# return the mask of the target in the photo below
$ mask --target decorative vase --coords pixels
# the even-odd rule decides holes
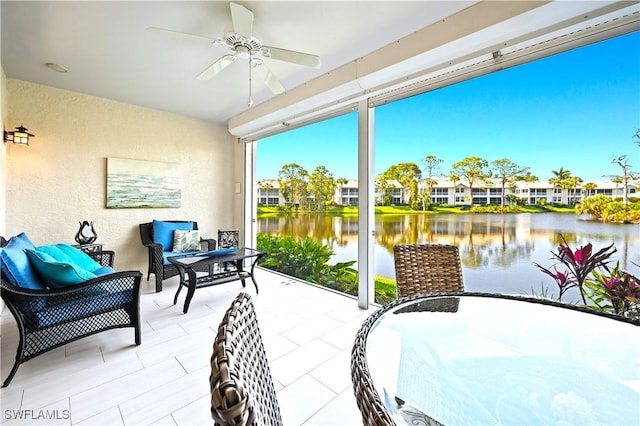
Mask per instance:
[[[85,221],[80,222],[80,227],[75,237],[75,240],[79,245],[90,244],[97,240],[97,234],[94,229],[93,222]]]
[[[231,247],[235,248],[239,247],[239,230],[222,230],[218,229],[218,248],[231,248]]]

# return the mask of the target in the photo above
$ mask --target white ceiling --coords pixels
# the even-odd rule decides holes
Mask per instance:
[[[224,47],[145,31],[149,27],[159,27],[219,39],[225,26],[231,22],[229,2],[215,1],[192,2],[140,1],[56,1],[34,2],[1,0],[2,65],[7,77],[29,81],[223,124],[231,117],[248,108],[248,61],[237,60],[210,81],[197,81],[196,76],[219,57],[230,52]],[[436,1],[383,2],[343,1],[237,1],[255,14],[254,32],[260,34],[263,44],[320,55],[323,65],[316,69],[274,60],[267,60],[269,68],[288,90],[426,26],[474,2]],[[256,105],[274,96],[254,74],[253,98]],[[67,73],[54,72],[44,65],[48,62],[57,63],[69,69]]]
[[[235,1],[254,12],[254,32],[267,45],[319,55],[323,65],[316,69],[270,59],[264,60],[285,88],[285,93],[275,97],[255,74],[253,80],[253,107],[248,109],[249,73],[247,60],[238,59],[208,82],[195,77],[220,57],[230,52],[226,47],[147,31],[147,27],[158,27],[218,39],[231,20],[229,1],[5,1],[0,3],[1,25],[1,60],[6,76],[177,114],[229,126],[233,134],[247,135],[261,126],[278,125],[301,112],[321,111],[379,93],[381,88],[404,86],[438,72],[447,78],[460,70],[461,78],[468,78],[469,63],[477,64],[478,72],[487,72],[590,42],[640,28],[640,6],[638,1],[601,0],[509,1],[496,2],[450,1]],[[69,68],[67,73],[55,72],[45,66],[48,61]]]

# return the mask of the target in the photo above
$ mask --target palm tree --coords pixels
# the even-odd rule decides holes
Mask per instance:
[[[431,204],[431,199],[433,188],[437,183],[433,176],[439,176],[441,173],[440,167],[444,160],[440,159],[433,155],[428,155],[421,160],[425,166],[426,170],[426,175],[425,182],[427,189],[422,195],[421,199],[423,204],[422,206],[423,210],[426,210],[426,204]]]
[[[343,204],[342,190],[344,185],[346,185],[348,182],[349,181],[345,178],[341,177],[341,178],[336,179],[336,184],[338,185],[339,193],[340,204]]]
[[[591,196],[592,192],[593,191],[597,188],[597,184],[596,184],[592,182],[589,182],[583,185],[583,189],[587,191],[587,197]]]
[[[572,196],[571,200],[568,200],[568,204],[572,205],[573,206],[576,202],[575,197],[576,189],[581,185],[583,181],[580,177],[572,176],[570,178],[566,180],[565,188],[570,191]]]
[[[619,184],[623,183],[623,181],[621,177],[619,176],[614,176],[613,178],[612,176],[611,182],[615,183],[616,185],[616,194],[617,196],[618,188]]]
[[[558,170],[552,170],[554,177],[549,179],[549,183],[553,185],[557,189],[561,190],[561,202],[566,203],[565,191],[569,182],[568,181],[572,176],[570,171],[565,169],[562,167]]]

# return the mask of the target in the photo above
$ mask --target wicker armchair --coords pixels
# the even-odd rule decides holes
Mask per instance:
[[[397,294],[398,298],[417,294],[447,292],[459,292],[464,291],[463,277],[458,247],[453,245],[439,244],[414,244],[410,245],[394,245],[394,261],[397,285]]]
[[[252,300],[248,294],[240,293],[232,303],[220,324],[213,348],[210,382],[211,390],[211,413],[216,425],[283,425],[272,378],[264,349]]]
[[[178,269],[173,265],[165,261],[163,254],[163,248],[161,244],[154,243],[153,232],[153,222],[139,224],[139,231],[142,244],[148,249],[148,267],[147,282],[152,272],[155,276],[156,284],[156,292],[162,291],[162,286],[163,280],[179,274]],[[202,250],[208,251],[216,249],[216,239],[202,239]],[[209,267],[206,265],[195,270],[197,271],[210,272]],[[193,222],[193,229],[198,230],[197,222]],[[168,222],[178,223],[186,221],[165,221]]]
[[[20,337],[14,366],[2,386],[8,386],[21,364],[39,355],[84,337],[115,328],[133,327],[135,344],[141,344],[141,333],[139,311],[139,290],[142,274],[138,271],[125,271],[104,275],[77,285],[53,290],[33,290],[14,286],[2,277],[0,280],[1,296],[16,321]],[[113,266],[114,251],[103,251],[88,254],[103,266]]]

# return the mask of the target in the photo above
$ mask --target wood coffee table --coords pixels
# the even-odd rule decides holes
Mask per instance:
[[[174,298],[174,305],[177,304],[178,296],[183,286],[188,288],[183,310],[186,315],[189,305],[197,288],[207,287],[240,280],[244,288],[246,277],[251,279],[258,294],[258,286],[254,276],[254,269],[259,259],[267,254],[255,249],[242,247],[236,249],[223,251],[218,249],[211,252],[194,253],[181,256],[168,257],[167,260],[178,268],[180,277],[180,283]],[[196,274],[195,268],[209,264],[209,274],[200,276]],[[244,259],[253,259],[249,270],[244,269]],[[218,265],[217,272],[215,265]]]

